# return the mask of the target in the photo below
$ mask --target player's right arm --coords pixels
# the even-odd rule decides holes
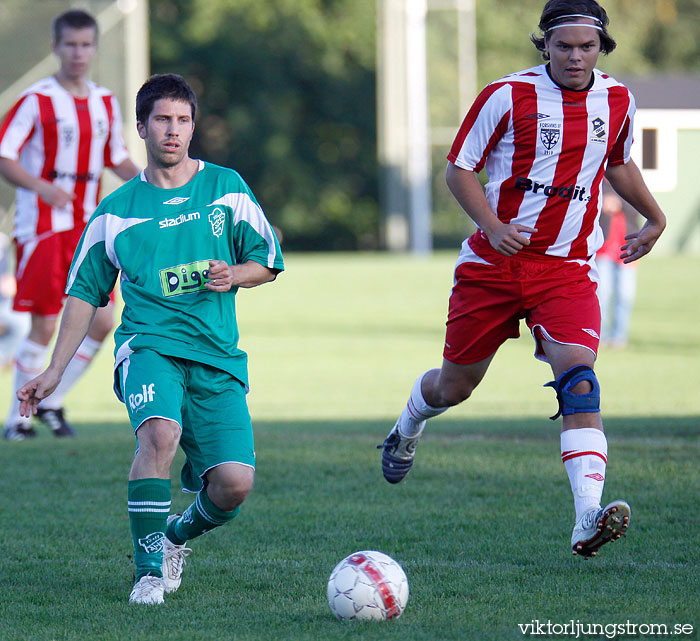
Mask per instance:
[[[63,311],[59,332],[50,363],[46,370],[18,390],[16,395],[20,401],[20,412],[22,416],[29,417],[36,412],[39,402],[52,393],[59,383],[68,364],[86,335],[96,311],[96,307],[82,299],[69,295]]]
[[[20,187],[35,192],[45,202],[51,206],[57,208],[67,207],[76,196],[61,189],[52,183],[46,180],[31,174],[22,166],[18,160],[2,157],[0,160],[0,173],[7,181],[15,186]]]
[[[446,182],[453,195],[462,208],[484,233],[495,250],[506,256],[512,256],[530,243],[530,239],[521,232],[534,233],[537,230],[520,224],[508,224],[501,222],[489,204],[479,181],[474,171],[463,169],[448,161],[446,173]]]

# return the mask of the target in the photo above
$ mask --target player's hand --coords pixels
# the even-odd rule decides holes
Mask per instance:
[[[205,287],[211,291],[222,292],[227,292],[233,287],[233,276],[230,267],[225,261],[217,260],[211,260],[208,275],[209,282],[205,283]]]
[[[643,227],[637,232],[626,235],[624,239],[628,242],[621,246],[621,251],[620,258],[623,259],[623,263],[630,263],[644,256],[649,253],[665,228],[665,222],[663,223],[647,220]]]
[[[69,193],[49,182],[44,182],[38,192],[39,197],[46,203],[55,208],[59,209],[67,207],[75,199],[75,195]]]
[[[29,418],[32,414],[36,414],[40,401],[48,396],[54,391],[61,379],[61,376],[54,373],[47,369],[47,370],[20,388],[17,392],[17,397],[20,402],[20,412],[21,416]]]
[[[519,224],[504,224],[500,223],[494,230],[486,235],[492,247],[501,254],[507,256],[511,256],[530,244],[530,239],[522,233],[534,234],[538,229]]]

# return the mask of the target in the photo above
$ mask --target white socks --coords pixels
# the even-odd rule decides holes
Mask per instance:
[[[19,412],[19,401],[16,396],[16,391],[43,371],[50,347],[38,344],[28,339],[24,339],[19,345],[15,354],[14,375],[14,383],[10,407],[5,424],[10,426],[18,424],[27,425],[31,423],[30,419],[22,417]],[[46,409],[60,409],[67,393],[85,371],[100,347],[100,343],[86,336],[65,371],[60,383],[54,392],[40,403],[39,407]]]
[[[588,509],[600,507],[605,478],[607,458],[607,440],[603,431],[595,428],[568,429],[561,433],[561,456],[569,478],[573,495],[577,522]]]
[[[15,355],[14,366],[14,381],[10,406],[5,425],[12,426],[18,424],[29,425],[31,420],[20,415],[19,410],[20,403],[16,396],[16,391],[43,371],[48,352],[48,347],[36,343],[26,338],[18,345]]]
[[[412,437],[419,435],[422,431],[426,420],[430,418],[441,414],[446,411],[449,407],[437,408],[429,405],[423,397],[421,389],[423,378],[429,372],[426,372],[419,376],[413,386],[409,399],[405,408],[399,418],[399,430],[403,436]]]
[[[86,336],[78,348],[74,356],[69,363],[65,370],[60,383],[51,395],[40,402],[39,407],[43,409],[58,409],[62,408],[65,397],[68,392],[83,374],[91,362],[102,344]]]

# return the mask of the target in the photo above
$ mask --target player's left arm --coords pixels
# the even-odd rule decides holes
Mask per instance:
[[[128,157],[117,165],[110,167],[111,170],[120,178],[125,182],[138,175],[141,171],[137,165],[132,161],[130,157]]]
[[[251,288],[271,281],[275,279],[279,270],[269,268],[257,262],[250,260],[240,264],[229,265],[224,261],[211,259],[208,277],[210,281],[205,284],[206,288],[212,291],[225,292],[235,287]]]
[[[666,224],[666,217],[646,185],[639,169],[631,158],[626,164],[608,165],[605,175],[617,193],[643,216],[647,220],[639,231],[625,236],[626,243],[621,248],[621,257],[624,263],[630,263],[649,253],[665,228]]]

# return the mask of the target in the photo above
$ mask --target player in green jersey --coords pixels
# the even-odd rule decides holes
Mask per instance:
[[[236,172],[189,157],[196,107],[194,92],[180,76],[165,74],[151,77],[138,92],[136,103],[138,133],[146,145],[148,164],[144,171],[103,200],[88,223],[73,260],[66,290],[68,298],[49,368],[18,391],[23,416],[29,416],[60,381],[63,371],[88,329],[96,309],[107,304],[109,292],[119,276],[124,305],[120,327],[115,332],[115,393],[125,404],[138,442],[129,477],[128,503],[137,578],[129,599],[132,603],[162,604],[164,593],[178,589],[186,556],[191,552],[186,542],[233,519],[253,486],[255,460],[252,429],[245,398],[248,383],[246,356],[239,348],[234,296],[239,287],[250,288],[273,280],[284,267],[278,240],[249,188]],[[183,490],[196,493],[196,499],[183,515],[170,514],[170,468],[179,444],[187,456],[181,476]]]

